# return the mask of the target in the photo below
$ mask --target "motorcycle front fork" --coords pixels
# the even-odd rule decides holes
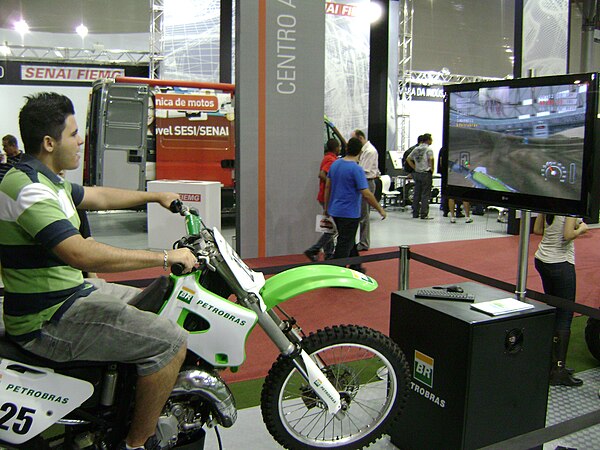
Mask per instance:
[[[289,320],[283,321],[273,310],[261,311],[258,303],[251,303],[247,306],[257,313],[259,324],[284,356],[291,358],[297,370],[327,407],[328,411],[333,415],[339,416],[345,412],[340,394],[323,372],[325,365],[318,357],[312,357],[303,350],[300,344],[302,336]]]

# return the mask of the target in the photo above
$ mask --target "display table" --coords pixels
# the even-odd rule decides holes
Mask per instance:
[[[162,180],[148,182],[147,187],[148,192],[172,192],[179,193],[183,202],[190,207],[197,209],[204,223],[210,228],[215,227],[220,228],[221,222],[221,183],[209,181]],[[148,237],[148,247],[152,249],[170,249],[176,241],[186,234],[185,221],[181,215],[172,213],[157,203],[149,203],[147,211]]]
[[[410,365],[412,378],[409,400],[398,424],[390,433],[392,443],[404,450],[477,449],[545,426],[555,308],[531,300],[535,308],[515,313],[493,316],[470,309],[470,303],[454,301],[415,298],[416,288],[392,293],[391,301],[390,336],[403,350]],[[475,295],[475,303],[514,296],[515,295],[473,282],[457,283],[468,293]]]

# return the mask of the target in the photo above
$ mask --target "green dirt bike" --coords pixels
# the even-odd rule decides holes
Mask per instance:
[[[183,268],[175,265],[171,277],[160,277],[139,295],[134,306],[168,318],[188,331],[188,355],[158,423],[157,434],[161,448],[202,449],[206,426],[232,427],[238,415],[233,396],[219,374],[220,369],[239,367],[245,361],[245,341],[257,323],[281,352],[265,379],[261,396],[262,415],[268,431],[279,444],[288,449],[356,449],[367,445],[388,431],[403,409],[409,392],[410,380],[409,368],[401,350],[390,338],[375,330],[357,325],[332,326],[306,336],[291,318],[278,308],[280,304],[302,293],[323,287],[343,287],[372,291],[378,286],[375,280],[361,273],[337,266],[313,265],[287,270],[268,279],[245,264],[217,230],[206,228],[197,214],[176,201],[171,209],[185,217],[187,233],[174,247],[188,247],[198,257],[199,269],[189,274],[182,274]],[[0,338],[0,448],[18,448],[111,449],[126,435],[134,401],[135,369],[133,365],[81,362],[57,363],[25,354],[7,339]],[[42,433],[53,424],[61,424],[64,432]]]

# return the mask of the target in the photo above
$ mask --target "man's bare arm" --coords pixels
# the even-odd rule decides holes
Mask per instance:
[[[128,190],[106,187],[98,187],[84,187],[84,198],[78,207],[82,209],[91,210],[105,210],[122,209],[142,205],[153,202],[160,203],[163,207],[168,208],[171,202],[179,198],[179,194],[167,192],[152,192]]]
[[[69,237],[55,246],[52,250],[66,264],[84,271],[108,273],[120,272],[155,267],[162,267],[164,263],[164,253],[141,250],[124,249],[103,244],[92,239],[85,239],[78,234]],[[168,250],[167,255],[167,261],[169,267],[176,263],[180,263],[184,265],[187,273],[193,268],[197,261],[195,257],[189,249]]]

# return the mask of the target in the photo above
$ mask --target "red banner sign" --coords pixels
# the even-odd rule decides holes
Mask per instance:
[[[326,2],[326,13],[329,14],[344,16],[354,17],[357,15],[357,11],[358,7],[354,5],[336,3],[332,2]]]
[[[178,94],[161,94],[157,93],[155,96],[155,105],[157,109],[194,111],[217,112],[219,109],[219,102],[217,96],[213,95],[200,95]]]

